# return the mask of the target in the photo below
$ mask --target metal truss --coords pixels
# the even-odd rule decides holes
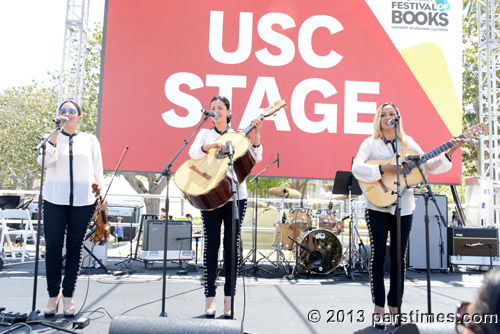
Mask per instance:
[[[500,79],[499,81],[500,67],[500,2],[493,0],[476,0],[477,4],[478,57],[479,75],[479,121],[487,124],[489,129],[489,134],[480,137],[479,176],[493,181],[493,193],[494,223],[498,226],[500,219],[500,148],[499,140],[500,138],[499,132],[500,98]]]
[[[59,83],[58,102],[60,103],[66,99],[71,99],[81,104],[84,89],[85,63],[87,48],[87,40],[89,17],[89,4],[90,0],[67,0],[67,6],[65,26],[63,54],[61,69],[61,74]]]

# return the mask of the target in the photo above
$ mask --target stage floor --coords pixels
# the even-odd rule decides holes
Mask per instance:
[[[244,267],[249,268],[244,276],[238,277],[235,304],[236,321],[242,322],[244,332],[251,333],[390,333],[395,330],[391,324],[384,332],[371,327],[372,313],[369,278],[367,273],[356,273],[353,279],[347,277],[341,268],[326,276],[301,274],[292,279],[287,278],[282,270],[276,270],[269,264],[260,266],[255,273],[251,262]],[[148,317],[144,322],[145,326],[155,320],[164,308],[168,318],[189,322],[204,317],[203,270],[194,268],[194,261],[189,263],[186,274],[178,264],[168,262],[166,280],[166,301],[162,303],[163,281],[162,277],[163,267],[161,262],[154,262],[151,268],[146,268],[143,262],[134,261],[118,262],[124,259],[108,257],[107,267],[111,273],[107,274],[101,267],[81,270],[74,299],[81,316],[91,318],[90,323],[85,329],[77,329],[77,333],[108,333],[112,319],[119,315]],[[434,314],[442,313],[446,316],[455,312],[456,304],[462,301],[472,301],[481,285],[484,272],[461,267],[459,272],[449,273],[431,272],[431,309]],[[0,307],[5,307],[5,312],[29,313],[32,309],[34,285],[34,260],[32,256],[24,263],[8,260],[0,272]],[[407,270],[402,312],[415,319],[423,318],[428,309],[426,272]],[[45,279],[45,265],[42,259],[39,264],[39,277],[37,281],[36,308],[43,311],[47,298]],[[221,316],[223,307],[223,279],[218,279],[218,312],[215,321],[228,321]],[[53,321],[71,330],[73,321],[67,322],[60,313],[55,318],[45,319],[42,314],[39,319]],[[37,324],[33,326],[33,333],[60,333]],[[28,328],[24,327],[12,333],[29,332]],[[8,328],[0,326],[0,333]]]

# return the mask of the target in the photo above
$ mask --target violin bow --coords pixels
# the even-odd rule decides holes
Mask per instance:
[[[103,195],[102,201],[104,202],[105,199],[108,193],[112,183],[126,154],[128,151],[128,146],[125,146],[124,151],[123,151],[120,159],[113,173],[112,178],[108,186],[104,196]]]

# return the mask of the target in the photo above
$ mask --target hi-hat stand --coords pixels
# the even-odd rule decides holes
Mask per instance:
[[[277,220],[275,220],[275,224],[277,224],[276,231],[276,239],[275,248],[269,254],[258,261],[258,262],[266,260],[274,267],[276,271],[283,267],[287,275],[292,274],[292,269],[282,250],[281,246],[282,246],[283,242],[280,237],[281,233],[280,226],[283,221],[283,217],[284,213],[283,205],[285,200],[289,195],[289,193],[284,193],[281,201],[277,209]],[[275,263],[270,259],[274,253],[276,257]]]
[[[258,267],[257,254],[257,241],[258,203],[258,185],[259,177],[273,165],[274,163],[279,162],[279,152],[276,160],[269,163],[265,168],[249,181],[249,183],[255,181],[255,187],[254,196],[255,200],[254,207],[254,215],[252,227],[252,248],[247,255],[241,262],[241,269],[248,258],[252,257],[252,267],[244,270],[249,270],[251,269],[254,274],[259,270],[263,271],[271,275],[271,272],[262,268]],[[266,257],[260,252],[258,253],[263,257]]]
[[[357,224],[357,215],[353,214],[355,209],[352,205],[353,196],[358,196],[362,194],[362,192],[358,182],[350,171],[337,171],[335,176],[334,185],[332,190],[332,194],[342,195],[346,196],[348,203],[348,211],[350,216],[349,223],[349,241],[348,250],[344,253],[343,260],[343,266],[347,277],[354,279],[354,263],[361,263],[366,269],[367,266],[358,250],[354,248],[355,241],[354,240],[355,235],[354,230],[360,240],[356,225],[353,224],[355,219]],[[345,261],[347,257],[349,261]]]

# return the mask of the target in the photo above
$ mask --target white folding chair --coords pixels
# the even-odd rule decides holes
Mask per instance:
[[[36,236],[31,219],[31,215],[28,209],[6,209],[4,210],[0,210],[0,217],[2,230],[0,240],[0,247],[4,253],[6,248],[8,248],[10,252],[11,257],[15,258],[17,252],[21,252],[21,261],[24,262],[28,237],[31,236],[34,243],[36,243]],[[20,245],[13,245],[11,235],[16,236],[21,236],[22,240]],[[8,226],[10,224],[20,224],[22,228],[24,222],[24,229],[14,229]],[[3,243],[9,244],[7,246]],[[14,236],[14,242],[16,239]]]

